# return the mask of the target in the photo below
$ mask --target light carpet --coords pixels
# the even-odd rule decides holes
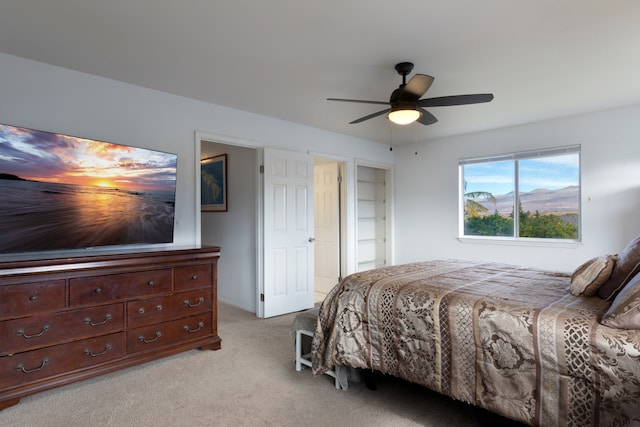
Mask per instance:
[[[424,388],[390,377],[377,376],[377,390],[370,390],[362,383],[351,383],[347,392],[335,389],[333,379],[327,376],[314,378],[308,368],[298,373],[294,365],[294,342],[289,330],[296,314],[258,320],[253,313],[222,304],[219,308],[219,333],[222,339],[222,349],[218,351],[203,351],[195,350],[26,397],[17,405],[0,411],[0,426],[6,427],[145,426],[325,426],[504,426],[519,425],[460,402],[454,401]]]

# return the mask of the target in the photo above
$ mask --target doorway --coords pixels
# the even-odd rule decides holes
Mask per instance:
[[[344,244],[345,202],[344,198],[345,192],[344,173],[346,166],[343,162],[319,158],[315,158],[314,163],[314,252],[314,286],[315,302],[321,302],[330,291],[334,287],[339,283],[343,275],[344,255]]]
[[[218,266],[218,301],[256,313],[256,285],[258,278],[258,257],[256,249],[258,230],[257,218],[258,212],[258,150],[253,147],[249,147],[223,143],[216,138],[201,138],[198,145],[199,157],[198,161],[223,154],[227,157],[227,211],[201,211],[200,206],[197,207],[200,218],[199,236],[201,245],[221,246],[221,261]]]
[[[391,233],[392,215],[391,170],[363,165],[358,165],[356,186],[357,200],[357,272],[388,266],[392,264],[391,253]]]

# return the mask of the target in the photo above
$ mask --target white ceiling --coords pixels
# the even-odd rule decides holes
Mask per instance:
[[[3,0],[0,4],[0,51],[137,85],[302,124],[388,143],[420,141],[640,103],[640,1],[634,0],[315,0]],[[430,126],[391,127],[384,115],[352,126],[347,122],[385,108],[375,105],[328,102],[327,96],[385,101],[402,80],[393,67],[404,60],[415,63],[414,71],[436,77],[425,97],[491,92],[496,96],[492,103],[429,109],[440,121]]]

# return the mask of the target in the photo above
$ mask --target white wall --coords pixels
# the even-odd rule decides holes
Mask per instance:
[[[557,270],[570,271],[593,256],[620,252],[629,241],[640,233],[640,124],[640,105],[619,109],[444,139],[421,144],[415,156],[415,145],[396,148],[395,212],[396,216],[396,263],[439,258],[457,258],[495,261]],[[581,143],[582,211],[582,244],[571,247],[465,243],[458,240],[458,158],[494,154]]]
[[[195,189],[196,169],[196,133],[228,136],[228,140],[239,140],[261,146],[297,151],[330,154],[348,162],[349,170],[353,171],[356,159],[392,164],[393,158],[386,145],[223,107],[44,64],[0,53],[0,122],[2,123],[170,152],[178,154],[178,169],[176,203],[176,223],[174,237],[176,244],[196,244],[196,193]],[[220,269],[235,271],[246,267],[241,258],[227,257],[223,246]],[[220,295],[225,295],[226,289],[237,284],[219,281]],[[212,84],[225,84],[212,76]]]

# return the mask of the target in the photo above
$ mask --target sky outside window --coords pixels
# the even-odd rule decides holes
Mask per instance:
[[[576,152],[572,154],[521,160],[519,162],[519,173],[520,177],[519,182],[520,192],[529,192],[538,189],[556,190],[572,186],[579,186],[579,156]]]
[[[486,192],[496,195],[503,195],[513,191],[515,186],[514,177],[514,160],[504,161],[470,164],[464,166],[464,182],[466,186],[464,191],[465,193]]]
[[[538,189],[556,190],[567,187],[579,185],[579,156],[576,152],[571,154],[519,160],[519,192],[528,192]],[[488,192],[496,196],[505,195],[515,190],[514,174],[515,160],[468,164],[464,166],[465,193],[480,192]]]

